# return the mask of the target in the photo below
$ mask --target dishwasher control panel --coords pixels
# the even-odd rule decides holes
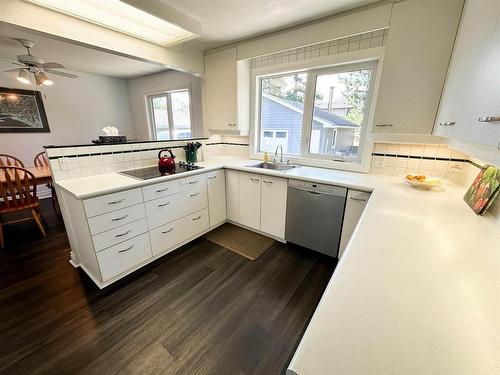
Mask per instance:
[[[319,184],[308,182],[297,180],[289,180],[288,187],[303,190],[320,193],[332,195],[337,195],[346,196],[347,189],[343,187],[334,186],[330,185]]]

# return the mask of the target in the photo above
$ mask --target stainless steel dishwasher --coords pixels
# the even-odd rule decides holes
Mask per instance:
[[[285,239],[289,242],[320,252],[333,257],[338,257],[338,252],[341,234],[344,211],[347,192],[346,188],[334,186],[318,184],[295,180],[289,180],[288,189]]]

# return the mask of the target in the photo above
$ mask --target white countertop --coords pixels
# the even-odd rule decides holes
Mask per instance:
[[[445,185],[444,191],[423,191],[414,189],[402,183],[398,178],[305,167],[301,167],[285,173],[244,167],[258,161],[220,159],[199,164],[206,167],[202,172],[224,167],[228,168],[344,186],[373,192],[365,211],[305,333],[289,367],[290,374],[309,375],[333,374],[337,375],[376,374],[500,374],[500,224],[490,216],[481,217],[474,214],[462,199],[465,189]],[[85,198],[153,183],[161,180],[141,181],[114,173],[105,175],[61,181],[58,185],[78,198]],[[161,179],[180,178],[176,176]]]

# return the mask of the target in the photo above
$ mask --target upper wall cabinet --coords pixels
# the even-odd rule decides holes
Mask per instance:
[[[475,0],[466,2],[447,77],[434,130],[434,134],[446,137],[450,139],[496,147],[500,146],[500,70],[500,0]]]
[[[384,59],[374,121],[373,131],[377,133],[422,134],[431,134],[457,29],[464,0],[406,0],[394,4]]]
[[[245,61],[237,61],[237,52],[235,47],[212,53],[205,55],[205,70],[204,93],[205,97],[204,110],[204,125],[206,129],[214,132],[231,134],[248,135],[249,116],[250,86],[249,82],[250,76],[249,70],[250,66],[249,60]]]

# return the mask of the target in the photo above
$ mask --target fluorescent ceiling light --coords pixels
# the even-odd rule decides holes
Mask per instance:
[[[196,35],[184,29],[123,2],[119,0],[25,0],[37,5],[81,19],[92,23],[160,45],[164,46],[194,38]]]

